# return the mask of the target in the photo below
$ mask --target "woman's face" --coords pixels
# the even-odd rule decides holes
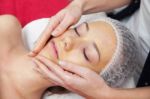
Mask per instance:
[[[44,48],[40,53],[40,55],[42,55],[48,58],[52,61],[56,63],[58,63],[58,60],[64,60],[83,66],[91,69],[98,73],[103,69],[110,60],[116,48],[116,38],[115,33],[111,25],[101,21],[99,21],[97,22],[87,23],[83,23],[77,27],[73,29],[68,29],[65,33],[58,37],[50,39],[47,44]]]

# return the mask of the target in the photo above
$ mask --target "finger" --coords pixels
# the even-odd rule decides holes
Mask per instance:
[[[64,69],[68,71],[76,74],[84,78],[87,77],[90,72],[90,70],[82,66],[74,64],[69,62],[63,61],[59,61],[60,66]]]
[[[68,89],[69,90],[73,90],[71,91],[75,90],[75,86],[79,87],[77,86],[80,86],[75,82],[81,83],[86,82],[86,79],[83,78],[75,74],[73,74],[67,71],[65,71],[60,67],[54,63],[50,61],[46,58],[42,56],[39,56],[39,55],[35,57],[39,57],[38,58],[43,64],[48,65],[48,66],[52,72],[53,71],[59,78],[62,78],[60,79],[64,81],[63,82],[62,86]],[[60,69],[62,70],[58,70],[58,68]]]
[[[69,78],[72,78],[70,77],[70,74],[64,71],[63,72],[60,72],[59,71],[57,72],[57,70],[56,69],[52,69],[57,66],[54,63],[50,63],[50,61],[49,62],[50,64],[48,64],[49,65],[48,68],[50,70],[51,69],[51,72],[53,72],[55,76],[55,73],[56,73],[57,77],[59,77],[61,79],[61,81],[63,81],[63,82],[61,82],[57,80],[55,80],[55,78],[54,79],[52,77],[49,77],[55,81],[54,83],[56,82],[56,85],[58,83],[58,85],[63,86],[65,88],[72,91],[72,87],[71,86],[68,86],[70,83],[69,84],[66,84],[66,82],[68,83],[68,82],[72,82],[73,80],[68,80]],[[40,60],[42,61],[42,65],[44,63],[45,64],[45,61]],[[45,75],[50,75],[46,73]],[[38,56],[38,59],[40,56]],[[50,65],[52,65],[52,67]],[[67,76],[65,76],[66,74]],[[68,74],[69,74],[69,77]],[[67,80],[66,80],[67,77]],[[53,64],[53,65],[52,64]],[[53,67],[53,68],[52,67]],[[54,72],[53,72],[54,71]],[[54,72],[55,72],[55,73]],[[64,73],[63,73],[64,72]]]
[[[40,64],[39,64],[33,60],[34,64],[35,62],[36,67],[32,68],[37,72],[45,79],[47,79],[47,75],[46,77],[45,73],[43,73],[43,72],[39,67]]]
[[[33,57],[37,55],[37,53],[33,51],[29,52],[28,55],[29,57]]]
[[[57,36],[61,35],[61,34],[65,32],[63,31],[65,31],[72,25],[74,24],[72,23],[76,23],[74,21],[76,20],[71,16],[70,16],[67,14],[66,14],[61,22],[57,27],[52,33],[52,35]]]
[[[42,34],[39,39],[38,39],[34,49],[33,48],[33,53],[37,54],[37,53],[41,52],[40,51],[45,45],[47,41],[47,39],[48,41],[51,36],[52,31],[58,26],[61,20],[62,19],[60,19],[55,16],[54,16],[50,18],[49,23],[45,29],[42,33]]]
[[[66,75],[65,71],[59,66],[48,59],[46,57],[38,55],[39,56],[36,56],[37,59],[46,66],[47,66],[48,70],[49,69],[54,73],[61,79],[62,79],[63,81],[65,76],[67,79],[68,75]],[[63,77],[62,78],[62,76],[63,76]]]
[[[45,57],[41,56],[38,55],[37,57],[43,64],[47,65],[50,70],[54,72],[57,76],[61,78],[63,81],[70,80],[70,81],[74,79],[78,79],[79,77],[77,75],[70,73],[72,72],[65,71],[59,66],[49,60]]]
[[[38,72],[41,72],[39,73],[46,77],[46,79],[50,81],[51,82],[55,83],[56,84],[61,84],[62,86],[63,82],[59,77],[58,77],[44,65],[39,61],[35,59],[33,61],[36,63],[38,68],[37,67]]]
[[[55,63],[54,63],[45,57],[43,56],[37,55],[39,56],[34,57],[37,59],[46,66],[48,67],[46,68],[48,68],[53,72],[59,72],[63,73],[64,72],[62,68],[60,67]]]

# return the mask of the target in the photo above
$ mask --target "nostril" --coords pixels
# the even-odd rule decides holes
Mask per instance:
[[[64,45],[65,49],[67,47],[67,43],[65,41]]]
[[[68,45],[64,37],[60,42],[60,46],[65,50],[69,49],[68,48]]]
[[[67,44],[65,41],[64,46],[65,46],[65,50],[69,51],[68,50],[70,49],[70,45],[67,41]]]
[[[64,45],[66,50],[70,50],[72,47],[72,38],[70,37],[66,37],[64,40]]]

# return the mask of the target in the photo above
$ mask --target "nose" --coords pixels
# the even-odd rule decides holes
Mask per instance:
[[[62,42],[64,46],[64,48],[67,52],[68,51],[72,49],[74,44],[73,43],[73,38],[69,37],[64,37],[66,38],[63,38]]]

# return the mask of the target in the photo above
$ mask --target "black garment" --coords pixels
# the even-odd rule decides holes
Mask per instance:
[[[140,8],[140,1],[142,0],[132,0],[130,4],[128,5],[129,6],[119,12],[114,14],[113,12],[107,13],[107,17],[108,16],[112,18],[117,20],[121,20],[125,18],[130,16]]]
[[[150,86],[150,51],[149,54],[145,64],[141,75],[138,83],[137,86],[138,87]]]

